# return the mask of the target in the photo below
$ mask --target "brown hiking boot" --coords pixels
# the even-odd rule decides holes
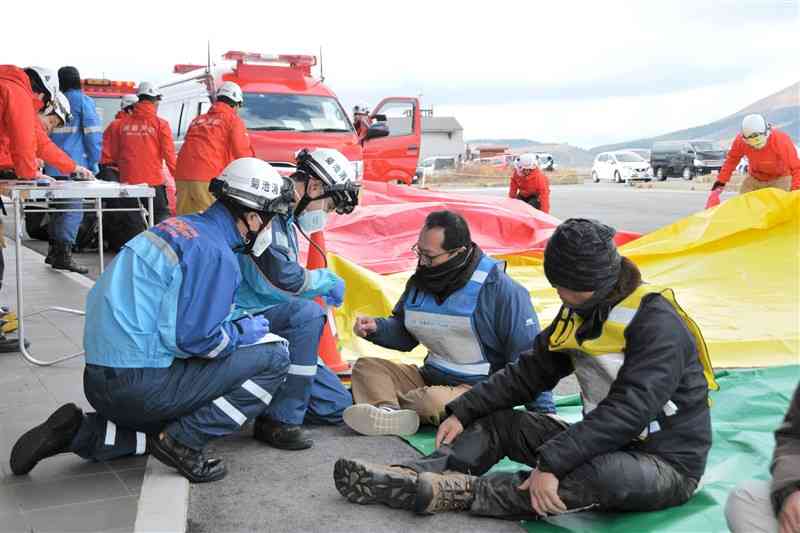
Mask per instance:
[[[464,511],[470,508],[474,499],[474,483],[477,477],[457,472],[447,471],[443,473],[424,472],[418,476],[417,491],[414,509],[418,514],[431,514],[450,511]]]
[[[361,462],[356,460],[340,459],[335,463],[334,474],[334,479],[337,490],[351,502],[361,504],[381,503],[394,508],[413,510],[416,495],[417,473],[412,469],[400,466],[379,465]]]

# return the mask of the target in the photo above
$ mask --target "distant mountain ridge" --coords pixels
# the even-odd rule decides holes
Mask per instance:
[[[467,144],[471,146],[480,145],[501,145],[508,146],[511,151],[516,153],[531,152],[547,152],[553,154],[554,158],[558,165],[572,167],[588,167],[592,165],[594,155],[588,151],[572,145],[563,143],[545,143],[528,139],[512,138],[514,139],[484,139],[468,140]]]
[[[608,144],[595,147],[589,151],[594,154],[605,151],[609,151],[627,148],[651,148],[654,141],[692,139],[704,139],[720,141],[727,145],[739,132],[743,115],[754,113],[762,113],[768,121],[791,136],[796,145],[800,140],[800,81],[765,98],[761,99],[737,112],[716,121],[707,124],[672,132],[654,137],[638,139],[621,143]]]

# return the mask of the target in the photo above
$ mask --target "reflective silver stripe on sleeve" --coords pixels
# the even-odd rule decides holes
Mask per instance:
[[[78,128],[73,126],[66,126],[64,127],[54,128],[52,131],[53,134],[60,133],[58,134],[63,134],[76,133],[78,130]]]
[[[96,133],[101,133],[103,129],[99,126],[93,126],[91,127],[86,127],[82,130],[85,134]]]
[[[289,368],[288,374],[292,375],[303,376],[307,376],[312,377],[316,375],[317,365],[299,365],[291,364]]]
[[[220,353],[229,345],[230,339],[224,329],[220,329],[223,336],[223,339],[216,348],[209,353],[207,357],[211,358],[215,358]]]

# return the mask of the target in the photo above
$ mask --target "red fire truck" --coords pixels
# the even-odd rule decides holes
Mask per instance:
[[[221,64],[212,66],[192,65],[176,65],[174,72],[180,76],[161,86],[163,97],[158,114],[169,121],[178,147],[182,142],[191,120],[210,107],[216,88],[225,81],[233,81],[240,85],[244,94],[244,104],[241,114],[257,156],[279,167],[294,162],[294,153],[303,148],[323,147],[338,149],[351,161],[358,175],[367,180],[400,182],[410,184],[415,173],[420,150],[421,114],[418,98],[394,97],[382,99],[370,116],[371,125],[362,139],[357,136],[351,120],[332,90],[312,74],[312,67],[317,65],[317,56],[284,54],[276,55],[230,51],[223,55]]]

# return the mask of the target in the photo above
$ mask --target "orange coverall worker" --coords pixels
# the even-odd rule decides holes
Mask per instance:
[[[233,160],[244,157],[255,157],[245,125],[234,109],[226,103],[218,101],[204,114],[197,116],[190,125],[187,131],[184,143],[178,156],[175,175],[177,194],[177,215],[184,215],[204,211],[216,200],[208,191],[208,183],[220,174],[225,167]]]
[[[734,170],[743,156],[747,156],[749,177],[743,182],[740,191],[742,193],[770,186],[774,186],[788,190],[800,190],[800,160],[797,155],[797,151],[789,135],[773,128],[770,133],[765,146],[761,150],[748,145],[740,133],[734,140],[717,178],[718,183],[727,184]]]
[[[169,210],[162,166],[164,161],[170,173],[174,175],[176,168],[176,158],[171,129],[166,121],[158,117],[155,104],[147,101],[139,101],[131,114],[122,118],[115,141],[111,142],[111,153],[117,155],[121,183],[132,184],[147,184],[155,189],[154,207],[156,224],[169,217]]]
[[[527,175],[523,174],[524,171],[514,171],[510,180],[509,197],[514,199],[518,198],[522,200],[543,212],[549,213],[550,209],[550,197],[549,181],[545,174],[538,168],[532,168]]]
[[[68,176],[74,172],[77,164],[61,149],[50,139],[41,123],[37,118],[34,128],[35,132],[36,157],[44,161],[45,163],[54,167],[59,171],[61,175]],[[7,140],[0,138],[0,170],[9,170],[14,171],[15,168]]]
[[[29,79],[24,70],[12,65],[0,65],[0,146],[5,146],[10,156],[14,172],[19,179],[35,179],[39,173],[36,157],[37,147],[36,125],[40,122],[37,115],[43,104],[33,93]]]

